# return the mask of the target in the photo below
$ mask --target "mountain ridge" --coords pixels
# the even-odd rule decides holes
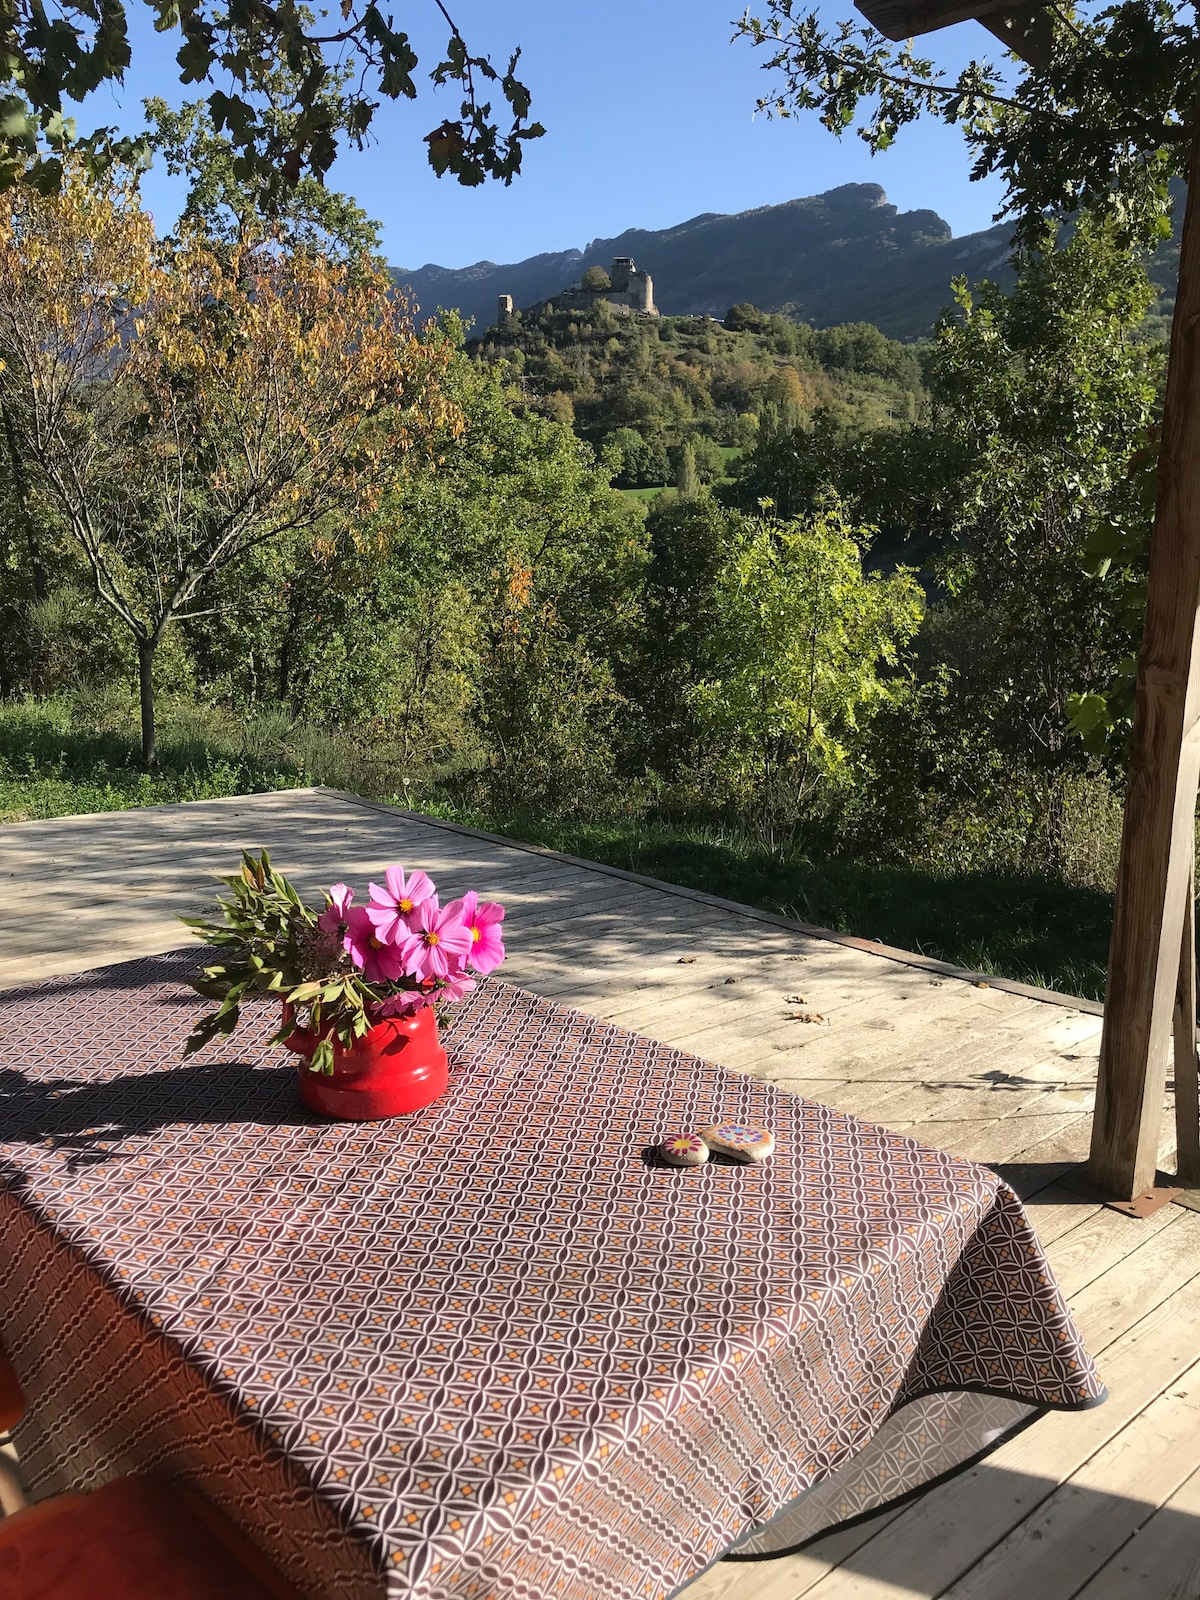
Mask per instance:
[[[925,208],[902,213],[876,184],[846,184],[822,193],[734,213],[706,212],[661,230],[630,228],[614,237],[592,239],[584,248],[542,253],[511,264],[483,260],[457,270],[428,263],[417,269],[391,269],[396,284],[409,286],[423,316],[451,306],[474,321],[477,335],[494,322],[498,294],[511,294],[518,308],[540,303],[575,282],[589,265],[608,266],[615,255],[631,256],[654,277],[655,303],[667,315],[706,314],[721,317],[733,303],[750,302],[764,310],[786,310],[819,328],[852,321],[872,321],[892,338],[911,339],[925,336],[951,298],[950,281],[961,273],[974,282],[985,276],[1011,282],[1007,260],[1011,230],[1003,225],[956,237],[938,212]]]

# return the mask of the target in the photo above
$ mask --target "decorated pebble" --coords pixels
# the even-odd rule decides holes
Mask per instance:
[[[709,1147],[702,1138],[696,1135],[681,1135],[664,1140],[658,1147],[658,1151],[663,1160],[670,1165],[678,1167],[696,1167],[709,1161]]]
[[[772,1133],[762,1126],[744,1125],[734,1122],[721,1122],[699,1130],[699,1139],[713,1152],[747,1162],[762,1161],[771,1155],[776,1145]]]

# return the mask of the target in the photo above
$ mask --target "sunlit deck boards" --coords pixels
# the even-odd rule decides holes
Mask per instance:
[[[278,865],[312,893],[340,877],[362,886],[392,859],[427,868],[448,896],[472,887],[508,906],[506,977],[538,992],[793,1090],[1002,1168],[1024,1196],[1111,1392],[1110,1402],[1090,1414],[1046,1417],[973,1470],[901,1511],[770,1563],[719,1565],[688,1590],[692,1600],[894,1600],[910,1596],[984,1600],[1196,1600],[1200,1593],[1200,1242],[1200,1215],[1174,1206],[1141,1223],[1087,1203],[1054,1181],[1085,1155],[1100,1024],[1096,1011],[973,983],[914,957],[912,964],[602,871],[318,789],[8,826],[0,830],[0,987],[180,945],[186,933],[173,918],[211,903],[213,873],[231,870],[239,846],[267,845]]]

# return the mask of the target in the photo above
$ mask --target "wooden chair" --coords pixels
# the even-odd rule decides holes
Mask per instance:
[[[180,1485],[145,1476],[128,1476],[88,1493],[69,1493],[26,1506],[14,1472],[21,1507],[0,1519],[0,1600],[301,1600],[298,1594],[250,1540],[200,1495]],[[8,1433],[24,1414],[24,1401],[11,1366],[0,1350],[0,1433]]]
[[[25,1408],[24,1399],[11,1364],[0,1348],[0,1447],[8,1442],[8,1437],[23,1415]],[[4,1451],[0,1449],[0,1517],[6,1516],[22,1508],[26,1503],[23,1485],[14,1463]]]

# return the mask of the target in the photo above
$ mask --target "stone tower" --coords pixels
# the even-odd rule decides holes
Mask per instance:
[[[511,316],[514,308],[512,294],[500,294],[498,297],[497,322],[502,325],[507,317]]]
[[[633,258],[620,257],[614,258],[610,269],[611,295],[620,297],[634,314],[656,317],[658,313],[654,304],[652,278],[648,272],[637,270]]]
[[[623,294],[628,291],[630,278],[636,268],[632,258],[624,257],[614,258],[609,274],[612,292]]]
[[[626,293],[628,303],[633,313],[654,317],[658,315],[654,302],[652,279],[648,272],[632,270],[632,261],[628,277]]]

